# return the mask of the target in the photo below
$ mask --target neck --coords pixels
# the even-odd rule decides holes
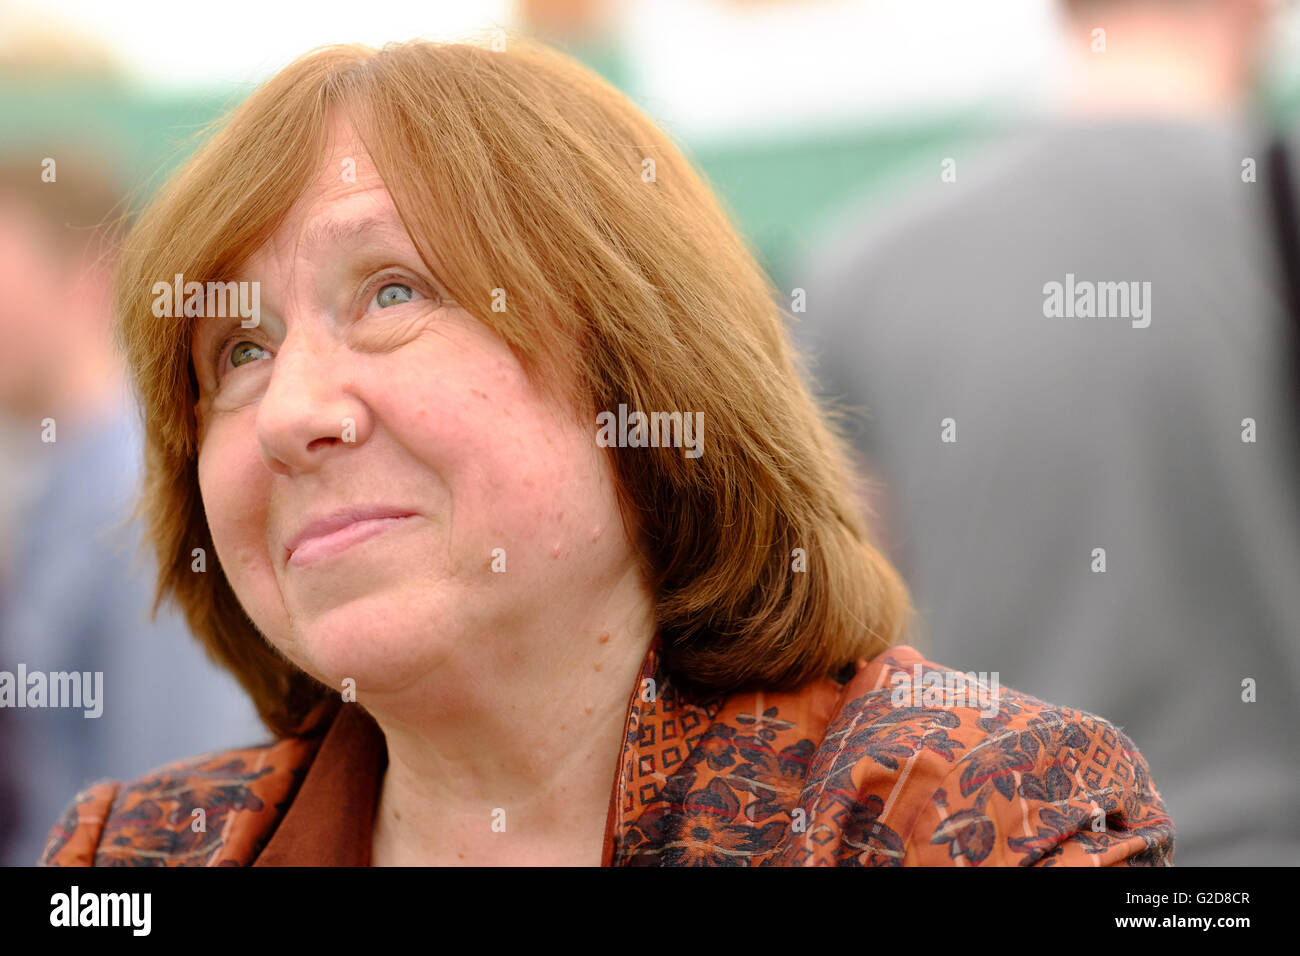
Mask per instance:
[[[375,821],[372,845],[374,865],[441,865],[600,864],[608,807],[622,749],[629,701],[654,633],[651,601],[635,571],[627,569],[597,613],[569,615],[562,609],[551,619],[518,628],[506,654],[452,656],[437,672],[401,691],[401,697],[365,702],[386,737],[388,760]],[[464,648],[488,647],[487,642],[463,641]]]

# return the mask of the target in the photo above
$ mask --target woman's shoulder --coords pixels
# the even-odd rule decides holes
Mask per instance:
[[[75,796],[51,832],[38,866],[178,866],[247,865],[253,861],[284,813],[320,745],[320,734],[279,739],[265,744],[214,752],[169,763],[131,781],[101,780],[91,784]]]
[[[1121,729],[1102,717],[1068,707],[1052,705],[1001,685],[998,673],[961,672],[930,661],[905,644],[860,664],[844,687],[811,768],[805,791],[847,795],[853,806],[832,816],[842,822],[839,854],[869,865],[1160,865],[1171,863],[1174,829],[1143,756]],[[824,820],[833,807],[813,808]]]

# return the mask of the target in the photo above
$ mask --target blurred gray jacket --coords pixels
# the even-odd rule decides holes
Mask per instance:
[[[46,479],[34,501],[23,510],[0,595],[0,670],[15,674],[20,663],[29,672],[103,672],[102,716],[87,718],[82,709],[0,708],[5,740],[0,768],[7,838],[0,857],[4,865],[35,865],[51,826],[76,791],[97,778],[138,776],[164,763],[208,751],[268,740],[271,736],[235,679],[210,662],[179,614],[164,608],[155,624],[148,621],[155,581],[154,564],[138,553],[140,526],[118,527],[133,506],[141,459],[139,423],[125,404],[97,424],[74,430],[59,423],[55,443],[41,443],[39,428],[32,426],[27,454],[41,456]]]
[[[914,644],[958,670],[999,671],[1003,682],[1036,697],[1096,713],[1120,725],[1146,755],[1176,827],[1174,864],[1300,864],[1300,508],[1296,415],[1288,389],[1289,334],[1269,216],[1263,139],[1243,127],[1143,122],[1038,127],[988,156],[956,157],[957,181],[942,183],[936,156],[934,184],[899,213],[846,227],[794,274],[808,304],[796,333],[820,363],[812,369],[824,392],[864,411],[850,431],[882,493],[897,540],[892,554],[911,585],[918,611]],[[1052,310],[1052,282],[1080,297],[1091,283],[1100,295],[1092,309]],[[1243,182],[1246,159],[1257,160],[1257,182]]]

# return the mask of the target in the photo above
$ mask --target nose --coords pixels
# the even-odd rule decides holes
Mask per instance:
[[[357,394],[352,373],[352,355],[345,346],[324,335],[313,337],[298,329],[286,336],[274,358],[269,383],[260,399],[255,423],[263,461],[273,473],[288,476],[312,472],[332,457],[364,444],[373,429],[372,414]]]

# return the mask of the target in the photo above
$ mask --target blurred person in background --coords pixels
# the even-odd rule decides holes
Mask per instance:
[[[120,198],[117,179],[100,146],[66,144],[27,154],[0,155],[0,410],[17,441],[6,449],[5,472],[25,474],[9,484],[28,489],[0,552],[0,672],[103,672],[102,716],[87,719],[81,709],[0,707],[0,861],[7,865],[34,865],[43,847],[50,817],[66,802],[68,792],[111,773],[138,772],[185,754],[268,737],[238,684],[211,664],[178,615],[165,611],[151,624],[154,570],[139,552],[139,530],[128,522],[140,455],[140,428],[111,336],[109,275],[114,257],[96,228],[110,219]],[[45,158],[55,159],[52,182],[43,180]]]
[[[1268,131],[1251,119],[1250,100],[1271,10],[1263,0],[1098,0],[1064,5],[1074,58],[1062,117],[1028,129],[992,157],[936,157],[933,193],[884,219],[850,224],[795,274],[808,295],[801,334],[826,397],[857,412],[857,447],[895,538],[891,553],[913,586],[925,651],[960,668],[999,671],[1003,681],[1110,717],[1141,743],[1178,827],[1179,864],[1300,864],[1300,753],[1293,740],[1300,718],[1300,526],[1291,327],[1277,229]]]

